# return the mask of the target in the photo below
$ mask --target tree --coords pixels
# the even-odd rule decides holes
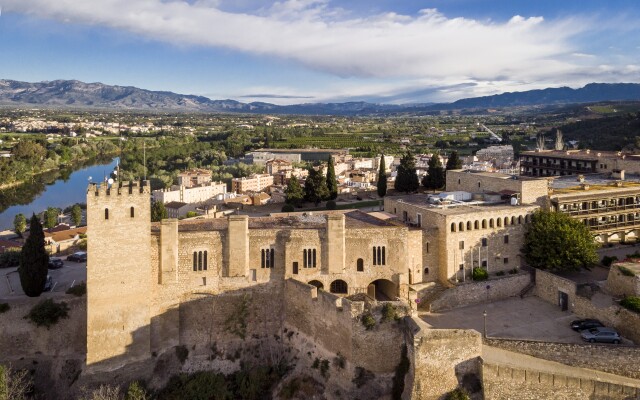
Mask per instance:
[[[428,189],[434,190],[442,188],[445,184],[445,173],[442,164],[438,155],[434,153],[428,163],[427,175],[425,175],[422,181],[423,186]]]
[[[381,154],[380,163],[377,182],[377,192],[380,197],[385,197],[387,190],[387,181],[386,168],[384,154]]]
[[[414,156],[408,151],[401,159],[397,171],[397,175],[395,185],[396,190],[407,193],[416,191],[419,187],[419,183],[416,171]]]
[[[152,222],[158,222],[168,217],[166,209],[164,205],[161,201],[157,201],[152,203],[151,210],[151,218]]]
[[[313,168],[309,168],[309,173],[305,182],[305,200],[312,202],[314,202],[316,206],[323,200],[327,198],[329,194],[329,191],[326,185],[326,181],[321,171]]]
[[[21,213],[20,213],[15,216],[14,221],[14,231],[21,237],[23,237],[23,233],[25,232],[26,226],[26,217]]]
[[[291,176],[285,190],[286,198],[286,203],[293,205],[299,205],[303,200],[305,196],[303,189],[298,180],[296,176]]]
[[[21,251],[20,260],[20,265],[18,270],[22,288],[26,295],[30,297],[37,297],[43,292],[47,278],[48,268],[49,256],[45,248],[44,232],[39,220],[34,214],[30,221],[30,233]]]
[[[546,211],[538,211],[532,215],[532,221],[525,234],[523,252],[526,262],[531,266],[556,272],[574,271],[600,261],[596,252],[598,246],[589,230],[584,224],[561,213]]]
[[[449,157],[446,164],[446,170],[459,169],[463,168],[462,167],[462,161],[459,157],[457,151],[453,151]]]
[[[57,219],[60,212],[61,211],[57,208],[52,207],[48,207],[44,214],[44,226],[49,229],[54,228],[57,224]]]
[[[33,388],[33,383],[28,370],[13,370],[9,367],[0,364],[0,399],[17,400],[22,400],[27,399],[29,394]]]
[[[71,212],[71,217],[72,221],[75,226],[79,226],[81,224],[82,220],[82,210],[80,206],[81,205],[76,204],[72,207]]]
[[[338,194],[338,190],[335,172],[333,160],[332,156],[329,156],[328,163],[326,179],[326,185],[329,193],[327,199],[331,200],[335,200]]]

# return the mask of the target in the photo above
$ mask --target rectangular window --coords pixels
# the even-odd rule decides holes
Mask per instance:
[[[508,264],[509,260],[509,259],[505,257],[503,260],[505,265]]]
[[[482,265],[483,268],[487,268],[487,260],[483,260],[481,265]]]
[[[504,238],[504,243],[507,244],[509,243],[509,235],[505,235]]]
[[[487,238],[482,238],[482,247],[487,247],[488,242]]]
[[[464,250],[464,241],[459,241],[459,248],[460,250]]]
[[[422,227],[422,215],[418,213],[417,216],[417,225],[418,227]]]
[[[426,252],[428,255],[429,251],[429,242],[427,242],[426,245]]]
[[[313,249],[312,252],[312,267],[315,268],[316,268],[316,249]]]
[[[379,265],[386,265],[386,247],[384,246],[374,246],[373,249],[373,264],[374,266]]]
[[[305,248],[303,251],[303,268],[308,268],[307,259],[307,251]]]
[[[464,264],[460,264],[459,267],[460,270],[464,270]]]

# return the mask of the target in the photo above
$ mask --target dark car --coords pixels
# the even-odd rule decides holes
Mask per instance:
[[[581,331],[581,336],[583,340],[592,343],[598,342],[605,343],[609,343],[620,344],[621,339],[618,333],[615,329],[603,327],[599,327],[588,330]]]
[[[576,320],[571,322],[571,328],[576,331],[580,331],[594,328],[603,327],[604,327],[604,324],[603,324],[599,321],[595,319],[583,319],[581,320]]]
[[[48,267],[50,269],[58,269],[63,267],[64,265],[63,261],[59,258],[55,257],[51,257],[49,260]]]
[[[68,261],[79,262],[86,262],[87,260],[87,253],[85,252],[77,252],[68,256],[67,259]]]

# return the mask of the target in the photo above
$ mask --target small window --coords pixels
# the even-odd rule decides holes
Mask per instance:
[[[505,265],[508,264],[509,260],[506,256],[503,260],[503,261]]]
[[[463,271],[464,269],[464,264],[460,264],[459,267],[459,269]]]
[[[494,228],[494,222],[493,218],[489,220],[489,226],[490,228]]]
[[[481,183],[479,180],[478,182],[478,187],[480,188],[481,187]]]
[[[130,217],[133,218],[134,218],[135,214],[135,210],[134,207],[130,207]]]
[[[204,286],[206,286],[206,277],[202,277],[203,285]]]
[[[429,242],[426,242],[426,252],[428,255],[429,251]]]
[[[424,268],[424,274],[429,274],[429,268],[427,267],[428,268]]]
[[[206,272],[208,265],[208,253],[209,252],[205,251],[203,253],[203,270],[205,270]]]
[[[200,252],[198,252],[198,270],[202,270],[203,268],[203,254],[200,250]]]
[[[504,238],[504,243],[507,244],[509,243],[509,235],[505,235]]]
[[[373,249],[373,265],[386,265],[386,247],[384,246],[374,246]]]
[[[197,252],[194,252],[193,255],[193,271],[197,271],[197,267],[198,259]]]
[[[456,225],[455,223],[451,223],[451,232],[456,232]]]
[[[487,247],[488,243],[488,239],[487,238],[483,238],[481,239],[482,247]]]
[[[464,250],[464,241],[459,241],[459,248],[460,250]]]
[[[357,259],[357,271],[359,272],[363,272],[364,270],[364,262],[362,258],[358,258],[360,259]]]
[[[104,212],[105,218],[105,220],[108,220],[109,218],[109,209],[107,208],[106,207]]]
[[[477,229],[475,230],[479,229],[479,222],[477,219],[474,223],[474,229]]]
[[[483,260],[481,265],[482,265],[483,268],[487,268],[487,260]]]

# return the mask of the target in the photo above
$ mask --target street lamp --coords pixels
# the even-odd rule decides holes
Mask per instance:
[[[484,309],[483,314],[484,328],[483,333],[483,337],[486,338],[487,336],[487,323],[486,325],[487,311],[485,310]]]

